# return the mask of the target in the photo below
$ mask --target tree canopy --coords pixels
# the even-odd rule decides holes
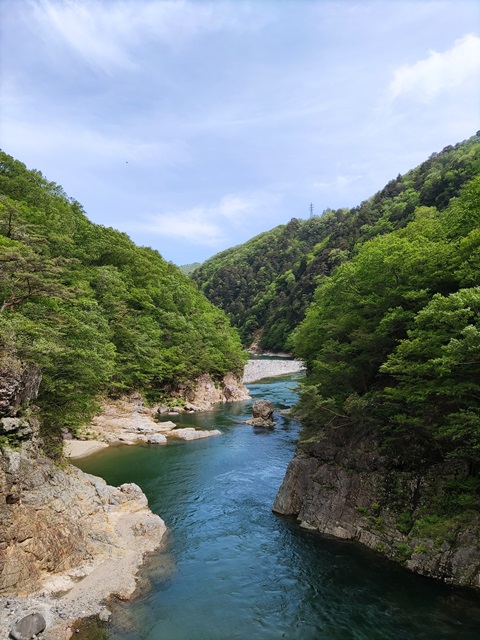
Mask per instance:
[[[44,374],[38,399],[45,434],[54,436],[61,427],[76,428],[87,421],[98,407],[97,400],[102,394],[118,394],[136,389],[153,399],[168,385],[175,385],[208,372],[217,381],[229,371],[241,373],[245,358],[238,336],[223,312],[212,305],[177,267],[167,262],[154,250],[137,246],[123,233],[91,223],[78,202],[67,197],[60,186],[46,180],[39,171],[30,171],[20,162],[2,152],[0,158],[0,353],[14,352],[22,359],[38,364]]]
[[[412,220],[405,227],[374,238],[358,246],[351,261],[342,265],[320,283],[313,302],[294,336],[295,352],[306,361],[309,371],[302,402],[307,422],[319,429],[340,422],[371,430],[378,435],[399,465],[408,467],[453,458],[462,459],[472,469],[480,469],[480,283],[479,256],[480,174],[464,185],[459,195],[442,212],[433,206],[416,208]]]
[[[414,220],[419,207],[432,207],[439,212],[445,211],[464,186],[480,172],[480,140],[477,135],[467,140],[433,155],[418,167],[392,180],[380,191],[371,198],[351,209],[325,210],[321,216],[305,220],[293,219],[286,225],[281,225],[238,246],[218,254],[195,270],[192,277],[210,300],[225,310],[233,323],[240,331],[244,343],[249,344],[258,334],[262,348],[276,350],[289,349],[289,339],[292,332],[304,317],[319,282],[341,264],[349,261],[365,242],[405,227]],[[455,224],[462,224],[460,216]]]

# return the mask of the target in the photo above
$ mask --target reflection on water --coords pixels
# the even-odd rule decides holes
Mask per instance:
[[[279,415],[275,430],[256,429],[243,423],[251,416],[251,402],[220,405],[215,411],[178,416],[181,425],[223,430],[222,437],[164,446],[124,447],[104,450],[78,463],[83,470],[103,476],[109,483],[137,482],[146,493],[151,507],[171,527],[166,548],[148,559],[136,599],[129,603],[114,603],[113,623],[83,629],[80,638],[119,640],[275,640],[282,637],[291,640],[433,640],[454,639],[477,640],[480,636],[480,600],[476,594],[450,588],[410,573],[356,544],[335,540],[300,528],[295,520],[272,514],[271,506],[295,447],[299,426],[294,420]],[[294,404],[297,375],[250,385],[253,398],[266,397],[280,409]]]

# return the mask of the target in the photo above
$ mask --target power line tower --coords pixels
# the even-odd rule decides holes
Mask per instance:
[[[313,203],[310,203],[309,209],[310,213],[310,218],[312,218],[314,214],[313,211],[314,213],[314,208]]]

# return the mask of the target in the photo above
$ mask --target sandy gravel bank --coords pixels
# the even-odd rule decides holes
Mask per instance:
[[[245,367],[243,379],[243,383],[251,383],[265,378],[285,375],[299,372],[305,369],[304,363],[300,360],[284,359],[257,359],[255,360],[249,360]]]
[[[106,442],[104,442],[93,440],[72,440],[68,441],[64,441],[64,453],[66,457],[73,458],[79,458],[88,456],[100,450],[109,446]]]

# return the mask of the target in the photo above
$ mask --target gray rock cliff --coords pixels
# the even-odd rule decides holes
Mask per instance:
[[[21,408],[26,406],[37,396],[41,380],[41,373],[38,367],[32,363],[24,363],[17,359],[13,353],[5,352],[0,359],[0,416],[15,416]]]
[[[239,378],[232,373],[227,373],[221,381],[216,383],[209,374],[203,374],[193,381],[180,384],[178,387],[166,390],[173,397],[178,397],[191,404],[200,410],[210,409],[214,403],[220,403],[240,401],[249,399],[250,395],[247,389]]]
[[[296,516],[302,526],[343,539],[355,540],[401,563],[412,571],[439,579],[448,583],[480,588],[480,520],[478,510],[469,510],[450,519],[431,515],[431,506],[443,498],[444,489],[453,481],[464,482],[468,476],[468,469],[458,461],[432,466],[423,472],[405,471],[389,468],[379,451],[376,440],[364,435],[351,433],[345,427],[332,430],[321,439],[300,443],[287,471],[274,503],[273,510],[278,513]]]

